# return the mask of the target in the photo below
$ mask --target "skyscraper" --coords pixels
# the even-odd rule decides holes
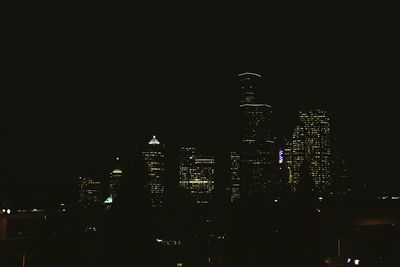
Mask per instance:
[[[154,135],[153,137],[148,143],[147,147],[143,153],[148,169],[148,180],[146,184],[150,193],[151,207],[160,207],[163,205],[164,199],[165,181],[164,183],[165,163],[164,147],[156,138]]]
[[[213,191],[214,191],[215,167],[215,160],[213,156],[209,156],[198,154],[195,148],[184,147],[180,149],[179,176],[179,182],[180,186],[188,195],[190,204],[206,204],[210,203]]]
[[[95,207],[101,205],[103,199],[102,197],[101,184],[101,180],[90,177],[79,177],[78,179],[79,195],[79,205],[84,208],[86,209],[91,207]]]
[[[271,132],[271,126],[272,110],[270,105],[260,102],[257,98],[256,91],[256,87],[261,77],[259,74],[251,73],[246,72],[238,75],[241,86],[241,98],[239,102],[241,130],[240,149],[240,168],[241,188],[241,199],[246,202],[252,199],[264,200],[272,190],[274,179],[274,143]]]
[[[106,201],[106,202],[110,204],[117,201],[118,197],[122,184],[123,172],[119,165],[120,165],[119,162],[120,158],[116,156],[116,167],[110,174],[110,178],[109,187],[110,192],[109,196]]]
[[[293,138],[293,146],[292,150],[293,160],[293,183],[296,187],[299,183],[302,166],[306,163],[310,172],[309,174],[313,179],[316,192],[321,194],[327,191],[332,183],[331,170],[331,156],[330,133],[330,120],[327,111],[322,109],[316,108],[318,109],[307,109],[299,112],[299,125],[294,129]]]

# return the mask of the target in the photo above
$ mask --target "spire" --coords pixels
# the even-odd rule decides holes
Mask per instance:
[[[155,135],[153,135],[153,137],[149,142],[148,144],[151,145],[160,145],[160,142],[157,140]]]

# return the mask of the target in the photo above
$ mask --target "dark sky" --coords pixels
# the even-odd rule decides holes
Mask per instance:
[[[38,195],[48,199],[65,197],[67,188],[77,176],[87,173],[106,176],[114,155],[131,151],[136,143],[145,143],[155,132],[161,141],[172,148],[185,144],[195,144],[214,151],[229,151],[235,141],[235,109],[237,102],[237,74],[244,71],[255,71],[263,76],[261,97],[273,105],[275,131],[276,135],[289,134],[294,124],[298,108],[309,104],[328,105],[334,108],[336,125],[342,133],[351,137],[354,171],[360,179],[392,182],[398,178],[397,163],[398,132],[394,129],[397,119],[394,79],[396,61],[398,57],[392,23],[386,16],[370,16],[366,14],[308,13],[291,8],[267,8],[252,5],[212,6],[170,6],[103,6],[73,7],[55,6],[53,12],[33,12],[27,16],[21,14],[10,19],[5,26],[5,44],[0,62],[2,87],[1,96],[2,123],[1,127],[1,194],[33,198]]]

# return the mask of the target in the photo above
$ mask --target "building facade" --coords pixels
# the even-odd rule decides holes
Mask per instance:
[[[156,138],[156,136],[152,136],[154,137],[149,141],[147,146],[143,154],[147,167],[148,175],[148,179],[146,185],[150,194],[151,207],[162,207],[164,202],[165,180],[164,182],[165,166],[165,158],[164,147]]]
[[[179,182],[180,188],[184,191],[188,198],[189,204],[210,204],[214,190],[215,170],[215,160],[213,156],[200,155],[194,147],[184,147],[180,149],[179,176]]]
[[[295,187],[300,183],[301,169],[304,164],[307,164],[311,176],[315,187],[315,192],[322,194],[326,192],[330,187],[332,183],[331,168],[331,155],[330,132],[330,120],[327,111],[322,109],[307,109],[299,112],[299,124],[294,130],[292,144],[292,159],[293,171],[292,175],[293,179],[292,182]]]
[[[106,200],[107,204],[115,203],[117,201],[119,193],[120,193],[122,185],[123,174],[123,170],[119,167],[119,162],[120,158],[118,156],[116,159],[116,168],[110,173],[109,184],[109,195],[107,199]]]
[[[274,155],[274,142],[271,131],[272,109],[270,105],[260,102],[257,98],[256,91],[256,87],[259,83],[260,75],[253,73],[243,73],[238,76],[240,81],[241,89],[241,98],[239,102],[240,124],[240,165],[241,191],[241,198],[242,202],[247,202],[253,199],[263,200],[267,198],[273,190],[274,182],[274,166],[275,162]]]
[[[103,197],[101,187],[101,183],[100,179],[98,179],[91,177],[79,177],[78,179],[79,197],[79,205],[84,208],[96,207],[101,205],[103,201]]]

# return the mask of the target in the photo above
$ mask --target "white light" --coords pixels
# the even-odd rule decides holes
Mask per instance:
[[[317,198],[321,201],[323,200],[323,197],[321,197]]]
[[[361,260],[356,259],[355,261],[354,259],[354,263],[355,265],[359,265],[360,261]]]
[[[248,72],[244,72],[246,73],[242,73],[238,75],[239,77],[245,75],[253,75],[259,77],[261,77],[261,75],[254,73]]]
[[[155,240],[159,243],[163,241],[162,239],[157,239]]]
[[[6,211],[7,214],[10,214],[11,212],[10,208],[9,210],[8,208]]]
[[[242,104],[238,107],[261,107],[265,106],[267,107],[271,107],[271,105],[265,104]]]
[[[351,261],[351,259],[349,257],[347,260],[347,263],[350,263]]]
[[[277,203],[278,201],[279,200],[275,199],[274,202]]]
[[[4,209],[2,209],[2,212],[5,213],[7,211]]]

